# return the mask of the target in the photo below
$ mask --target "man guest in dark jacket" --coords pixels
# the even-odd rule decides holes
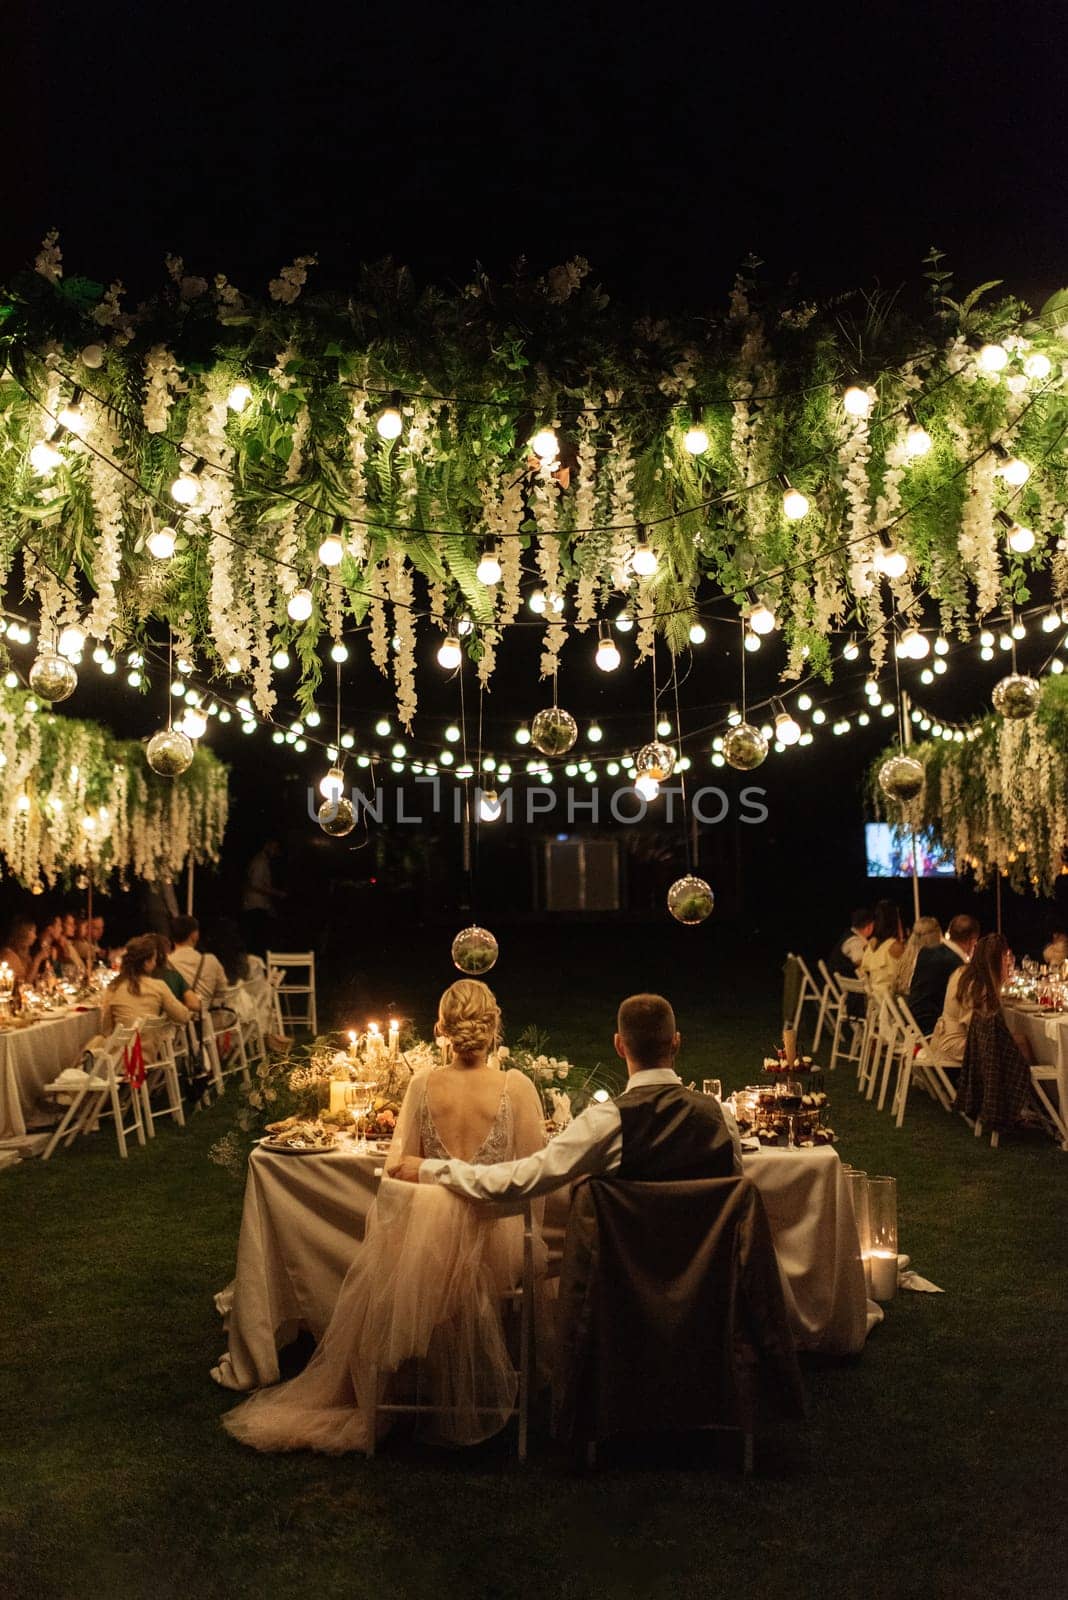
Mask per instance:
[[[943,1010],[947,986],[952,972],[970,959],[978,939],[980,930],[978,921],[969,915],[958,915],[951,920],[944,940],[939,944],[919,950],[907,999],[912,1014],[925,1034],[930,1034]]]

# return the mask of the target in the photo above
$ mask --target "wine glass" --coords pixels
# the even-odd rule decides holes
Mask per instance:
[[[349,1085],[347,1098],[354,1125],[355,1148],[357,1153],[366,1154],[369,1149],[366,1133],[367,1119],[373,1107],[373,1096],[374,1084],[365,1082],[355,1082]],[[361,1122],[364,1126],[361,1134]]]
[[[716,1078],[702,1079],[702,1089],[704,1094],[716,1098],[718,1101],[722,1101],[722,1081]]]

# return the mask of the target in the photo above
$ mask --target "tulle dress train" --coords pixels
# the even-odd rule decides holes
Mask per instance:
[[[418,1361],[422,1396],[438,1408],[423,1433],[439,1442],[470,1446],[503,1428],[515,1404],[517,1379],[504,1337],[500,1296],[521,1280],[523,1218],[476,1205],[435,1185],[414,1185],[389,1177],[389,1165],[398,1155],[448,1156],[435,1128],[426,1095],[427,1073],[420,1073],[410,1083],[363,1243],[344,1281],[329,1325],[306,1370],[288,1382],[262,1391],[222,1417],[223,1425],[234,1438],[261,1451],[315,1450],[331,1453],[369,1450],[370,1437],[368,1404],[373,1393],[383,1400],[405,1363]],[[521,1073],[504,1074],[500,1104],[493,1125],[474,1159],[479,1162],[504,1160],[530,1153],[545,1141],[536,1094]]]

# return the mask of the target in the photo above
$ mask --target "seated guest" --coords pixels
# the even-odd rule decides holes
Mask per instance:
[[[40,930],[30,956],[29,967],[26,977],[31,984],[49,984],[60,975],[61,962],[62,919],[59,915],[51,918]]]
[[[223,966],[216,956],[199,950],[200,930],[197,918],[182,915],[173,919],[172,930],[174,947],[170,958],[171,964],[192,989],[196,990],[205,1008],[210,1009],[221,1006],[230,984]]]
[[[615,1175],[628,1180],[678,1181],[731,1176],[742,1171],[737,1130],[716,1099],[685,1089],[674,1065],[681,1042],[671,1004],[656,994],[638,994],[625,999],[619,1009],[613,1048],[627,1066],[628,1084],[617,1098],[589,1106],[544,1148],[515,1161],[476,1165],[456,1159],[423,1159],[409,1154],[388,1165],[392,1175],[414,1182],[437,1183],[472,1199],[497,1200],[541,1195],[583,1177]]]
[[[1011,1032],[1002,1009],[1002,990],[1013,974],[1014,960],[1006,938],[996,932],[979,939],[969,964],[961,968],[957,990],[959,1005],[970,1014],[955,1109],[981,1121],[991,1131],[1014,1126],[1043,1124],[1034,1107],[1029,1066],[1032,1057],[1026,1039]]]
[[[879,1000],[892,991],[899,964],[904,953],[905,945],[899,909],[891,900],[880,900],[875,908],[871,938],[863,953],[860,964],[860,974],[867,982],[873,995]]]
[[[918,952],[907,996],[911,1011],[925,1034],[930,1034],[945,1011],[948,997],[948,986],[955,971],[969,960],[979,936],[979,925],[974,917],[959,914],[951,920],[945,941],[932,944]],[[961,1056],[963,1052],[963,1030],[960,1039]]]
[[[148,934],[132,939],[126,946],[116,980],[106,991],[102,1006],[102,1030],[107,1035],[117,1026],[130,1027],[139,1022],[168,1018],[175,1023],[184,1024],[191,1020],[191,1012],[175,998],[167,984],[155,975],[158,959],[158,949],[154,935]]]
[[[89,937],[96,953],[96,960],[106,960],[106,955],[104,945],[105,922],[103,916],[93,916],[88,922]]]
[[[61,976],[76,982],[82,981],[85,977],[88,969],[77,947],[78,923],[74,913],[64,913],[60,919],[60,929],[56,942]]]
[[[89,918],[77,918],[75,922],[75,930],[70,942],[80,958],[87,973],[92,971],[98,959],[98,955],[92,941],[91,926]]]
[[[905,948],[894,979],[893,992],[898,995],[908,995],[919,956],[928,949],[940,947],[942,943],[942,931],[937,919],[931,916],[917,918],[905,943]]]
[[[234,919],[224,918],[214,923],[211,940],[214,952],[220,962],[231,985],[247,981],[251,975],[250,961],[242,935]]]
[[[16,917],[9,926],[0,951],[0,961],[5,962],[11,969],[16,980],[23,981],[28,980],[32,959],[32,951],[36,936],[36,924],[26,917]]]
[[[832,974],[855,979],[865,950],[873,931],[874,916],[870,908],[862,907],[853,911],[850,921],[850,927],[834,947],[828,959],[827,965]]]
[[[1050,939],[1043,951],[1043,962],[1050,966],[1058,966],[1068,960],[1068,930],[1063,919],[1052,921],[1049,927]]]
[[[166,934],[151,934],[157,945],[157,966],[154,974],[168,986],[175,998],[185,1005],[188,1010],[195,1012],[201,1010],[201,999],[196,990],[191,988],[184,977],[171,965],[172,942]]]

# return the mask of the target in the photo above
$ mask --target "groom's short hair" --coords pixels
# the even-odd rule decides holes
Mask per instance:
[[[657,994],[643,993],[628,997],[620,1005],[617,1018],[617,1030],[622,1040],[626,1054],[641,1066],[652,1067],[660,1063],[670,1051],[676,1032],[676,1024],[673,1009],[667,1000]]]

